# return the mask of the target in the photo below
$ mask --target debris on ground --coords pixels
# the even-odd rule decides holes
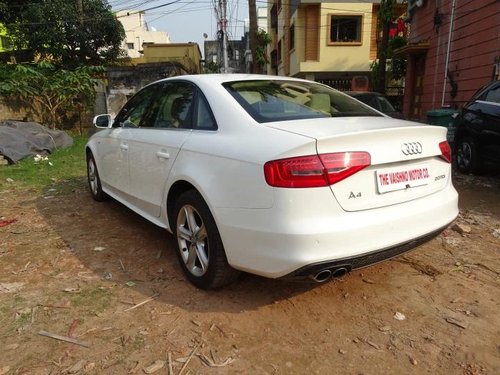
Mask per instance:
[[[464,323],[454,318],[451,317],[447,317],[446,316],[445,321],[456,326],[460,328],[465,329],[467,328],[467,325]]]
[[[14,218],[15,219],[10,219],[0,220],[0,227],[4,227],[11,224],[16,222],[18,220]]]
[[[415,366],[418,365],[418,361],[413,357],[412,356],[408,356],[409,358],[410,363]]]
[[[43,156],[39,154],[36,154],[33,159],[34,159],[35,162],[46,161],[48,161],[49,160],[47,156]]]
[[[158,297],[158,294],[156,294],[139,303],[131,307],[124,310],[122,311],[125,312],[132,310],[141,306],[152,301],[157,297]]]
[[[234,362],[236,360],[230,357],[228,358],[224,361],[220,363],[216,363],[215,359],[213,357],[213,353],[211,354],[213,358],[210,358],[201,352],[198,356],[204,365],[211,367],[224,367]]]
[[[468,225],[462,223],[458,223],[458,222],[453,225],[452,229],[458,233],[462,235],[466,234],[471,233],[471,227]]]
[[[147,374],[152,374],[161,369],[165,366],[166,362],[161,360],[156,360],[154,363],[147,367],[142,370]]]
[[[84,368],[87,363],[87,361],[83,359],[81,359],[70,368],[67,371],[68,374],[76,374],[81,372]]]
[[[88,348],[91,346],[89,342],[81,341],[71,337],[63,336],[42,330],[42,331],[39,332],[39,335],[51,338],[58,340],[67,342]]]
[[[393,317],[395,319],[399,321],[402,321],[406,319],[406,317],[403,313],[399,312],[396,312]]]
[[[11,283],[0,283],[0,294],[5,293],[13,293],[17,292],[23,288],[24,284],[25,283],[18,282],[15,282]]]

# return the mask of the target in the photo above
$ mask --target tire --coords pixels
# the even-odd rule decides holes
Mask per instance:
[[[228,264],[222,241],[214,219],[207,205],[200,194],[194,190],[190,190],[180,195],[176,202],[173,215],[175,226],[173,230],[178,246],[177,254],[182,270],[191,283],[197,287],[206,290],[219,288],[234,282],[240,273]]]
[[[480,167],[477,152],[477,145],[473,138],[469,137],[465,137],[459,139],[456,146],[455,155],[456,165],[459,171],[465,174],[476,173],[478,172]]]
[[[93,157],[92,153],[87,153],[87,176],[89,189],[92,196],[95,201],[101,202],[109,199],[109,196],[103,191],[99,175],[95,161],[94,157]]]

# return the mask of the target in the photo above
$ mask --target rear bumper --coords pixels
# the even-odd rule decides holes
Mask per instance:
[[[304,280],[310,280],[322,271],[329,269],[334,276],[337,270],[344,269],[348,272],[357,269],[366,267],[392,258],[398,256],[415,248],[437,237],[442,231],[448,227],[448,225],[433,232],[404,243],[384,249],[378,250],[357,256],[312,264],[303,267],[281,278],[299,281]]]
[[[458,216],[458,194],[449,182],[446,188],[432,195],[395,205],[375,209],[353,212],[342,211],[329,190],[316,189],[313,200],[307,190],[291,189],[283,195],[276,194],[274,207],[270,209],[253,210],[249,209],[216,209],[214,215],[224,244],[229,264],[236,269],[271,278],[280,278],[286,276],[302,276],[316,266],[330,263],[341,264],[346,261],[351,268],[359,268],[395,256],[416,246],[435,236]]]

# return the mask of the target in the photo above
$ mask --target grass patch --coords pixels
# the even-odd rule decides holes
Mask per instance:
[[[25,311],[21,312],[20,312],[16,319],[16,323],[18,327],[22,327],[22,326],[26,325],[31,322],[31,318],[32,312],[30,311],[23,312]]]
[[[86,174],[86,164],[84,148],[88,138],[81,136],[75,136],[73,146],[63,149],[58,149],[48,156],[48,161],[43,161],[35,162],[33,157],[28,157],[13,165],[7,166],[0,166],[0,189],[25,188],[31,188],[40,191],[47,187],[59,182],[76,181],[83,181]],[[7,182],[8,177],[15,182]]]
[[[112,298],[112,293],[107,289],[102,287],[96,286],[98,287],[83,289],[80,293],[72,295],[71,301],[73,306],[82,308],[84,310],[89,313],[100,313],[106,310],[110,306]]]
[[[139,334],[134,337],[134,340],[132,344],[132,349],[135,350],[140,350],[144,348],[145,344],[145,340],[144,336]]]

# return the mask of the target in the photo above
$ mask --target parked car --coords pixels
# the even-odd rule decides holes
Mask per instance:
[[[351,96],[377,110],[391,117],[401,119],[405,119],[402,113],[396,110],[393,106],[385,96],[379,93],[375,92],[365,92],[349,91],[345,93]]]
[[[434,237],[458,216],[457,193],[451,183],[451,155],[444,128],[428,126],[389,118],[348,96],[321,84],[292,78],[243,75],[197,75],[170,78],[148,85],[131,98],[113,121],[109,115],[96,116],[94,124],[103,129],[91,137],[86,147],[89,187],[94,200],[101,201],[111,196],[155,224],[173,233],[178,246],[177,254],[184,273],[195,286],[206,289],[221,287],[235,280],[241,270],[271,278],[310,279],[319,282],[400,254]]]
[[[455,129],[454,147],[455,153],[455,159],[457,167],[462,173],[475,173],[480,171],[485,161],[493,162],[500,167],[500,81],[495,81],[478,91],[464,107],[455,119],[453,125]]]

